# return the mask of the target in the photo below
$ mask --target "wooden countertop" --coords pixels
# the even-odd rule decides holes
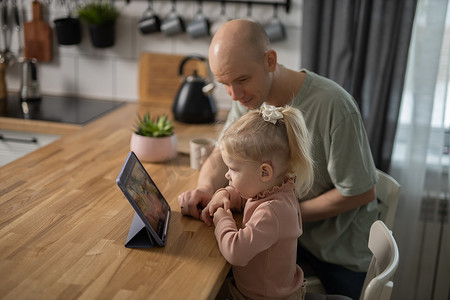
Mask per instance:
[[[229,269],[229,265],[219,252],[212,228],[197,220],[181,216],[177,196],[181,192],[194,187],[199,173],[189,167],[189,156],[181,153],[171,162],[160,164],[143,163],[145,167],[156,183],[169,203],[173,211],[170,222],[166,247],[143,250],[127,249],[124,245],[134,212],[131,206],[116,185],[115,180],[129,151],[129,143],[137,112],[148,110],[153,114],[160,114],[168,111],[167,107],[159,105],[140,107],[136,104],[128,104],[81,128],[73,128],[56,141],[0,168],[0,298],[5,299],[199,299],[213,299]],[[216,136],[223,124],[190,125],[174,122],[181,149],[190,138],[197,136]]]

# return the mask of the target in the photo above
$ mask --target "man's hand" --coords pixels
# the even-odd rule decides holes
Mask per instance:
[[[180,205],[182,215],[188,215],[193,217],[200,220],[200,214],[202,213],[203,207],[204,209],[212,198],[212,193],[197,188],[195,190],[187,191],[183,193],[178,196],[178,201]]]
[[[228,168],[223,161],[219,149],[216,147],[204,163],[200,171],[197,188],[193,190],[184,192],[178,196],[178,200],[181,207],[181,213],[184,215],[188,215],[200,220],[200,214],[210,201],[215,191],[220,188],[225,186],[229,182],[225,177]]]

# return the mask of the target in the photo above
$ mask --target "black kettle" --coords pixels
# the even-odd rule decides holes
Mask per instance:
[[[213,97],[212,92],[214,88],[214,83],[206,81],[203,77],[199,76],[197,70],[194,70],[192,74],[185,78],[176,95],[172,108],[175,120],[187,123],[210,123],[214,122],[217,111],[216,104]],[[183,77],[183,69],[186,62],[192,59],[196,59],[206,63],[206,58],[202,56],[193,55],[183,58],[179,67],[179,75]]]

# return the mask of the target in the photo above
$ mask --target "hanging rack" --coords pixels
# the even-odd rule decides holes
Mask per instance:
[[[266,1],[262,0],[175,0],[178,2],[196,1],[207,2],[228,3],[238,3],[250,5],[256,4],[257,5],[263,5],[280,6],[284,6],[287,13],[289,13],[290,8],[291,4],[291,0],[270,0]],[[131,0],[124,0],[127,2],[125,3],[130,3]],[[168,1],[166,0],[152,0],[155,1]]]

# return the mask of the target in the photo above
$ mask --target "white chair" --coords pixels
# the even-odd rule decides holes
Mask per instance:
[[[380,170],[377,170],[377,172],[379,179],[376,185],[376,193],[379,205],[380,213],[379,219],[383,221],[388,228],[393,229],[393,228],[401,186],[394,178]]]
[[[401,186],[394,178],[382,171],[377,169],[377,172],[379,179],[375,186],[380,212],[379,220],[381,220],[392,230],[393,228],[395,217],[400,191]],[[315,276],[306,276],[307,284],[307,290],[316,293],[326,293],[324,288],[319,278]]]
[[[378,220],[372,224],[370,231],[368,246],[373,255],[364,283],[361,295],[359,300],[389,300],[392,292],[393,284],[392,280],[399,264],[399,254],[397,245],[392,233],[382,221]],[[305,300],[330,300],[334,299],[338,300],[347,298],[343,296],[333,295],[327,295],[312,293],[307,289]]]
[[[389,300],[390,298],[393,286],[393,277],[397,269],[399,262],[399,254],[397,245],[392,233],[382,221],[378,220],[371,227],[368,244],[369,248],[373,254],[373,257],[368,270],[361,295],[360,300]]]

